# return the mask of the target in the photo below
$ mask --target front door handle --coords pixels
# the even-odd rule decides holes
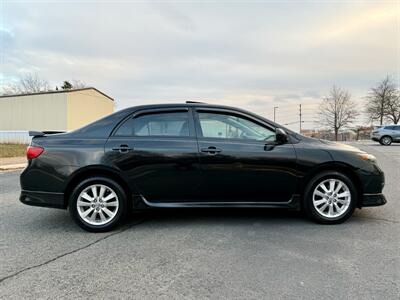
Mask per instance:
[[[211,146],[207,148],[201,148],[201,152],[210,154],[214,155],[223,151],[221,149],[214,146]]]
[[[112,148],[113,151],[119,151],[121,153],[126,153],[134,149],[132,148],[131,148],[127,145],[121,145],[118,147]]]

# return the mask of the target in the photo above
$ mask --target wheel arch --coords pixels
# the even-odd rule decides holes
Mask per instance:
[[[128,204],[131,205],[133,202],[133,191],[129,184],[118,170],[112,168],[99,165],[94,165],[90,166],[87,166],[78,170],[72,174],[67,182],[66,186],[64,190],[64,206],[67,208],[69,204],[69,199],[74,187],[80,182],[85,179],[91,177],[96,177],[103,176],[111,179],[117,182],[122,187],[125,192],[127,199]]]
[[[318,166],[305,175],[301,181],[300,186],[301,201],[303,204],[305,190],[310,181],[318,174],[322,172],[332,171],[335,172],[339,172],[347,176],[353,182],[357,190],[357,201],[356,206],[360,208],[361,207],[363,190],[362,184],[354,169],[349,165],[339,162],[329,162],[331,163],[326,163]]]

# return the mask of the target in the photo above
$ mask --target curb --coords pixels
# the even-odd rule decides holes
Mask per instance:
[[[25,168],[27,164],[25,163],[22,163],[18,164],[2,165],[0,165],[0,171],[16,170]]]

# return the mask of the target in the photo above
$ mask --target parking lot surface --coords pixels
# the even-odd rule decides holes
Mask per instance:
[[[72,222],[67,211],[25,206],[18,201],[19,191],[18,172],[0,173],[0,299],[41,298],[121,298],[144,299],[164,298],[173,299],[293,299],[399,299],[400,291],[400,143],[387,147],[371,142],[362,142],[354,145],[376,156],[386,176],[386,185],[384,190],[388,203],[383,207],[357,209],[353,218],[343,224],[331,226],[317,225],[303,218],[302,213],[268,209],[175,210],[133,215],[127,223],[113,232],[98,234],[84,232]]]

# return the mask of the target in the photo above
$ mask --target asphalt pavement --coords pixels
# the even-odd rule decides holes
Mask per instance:
[[[370,142],[356,144],[361,148],[376,156],[386,176],[385,194],[389,202],[383,207],[358,209],[350,220],[343,224],[332,226],[317,225],[304,218],[301,213],[282,210],[252,209],[174,210],[135,214],[121,227],[112,232],[97,234],[84,232],[72,222],[67,211],[25,206],[19,202],[19,172],[0,172],[0,299],[40,298],[44,299],[69,298],[202,299],[400,299],[400,144],[387,147]]]

